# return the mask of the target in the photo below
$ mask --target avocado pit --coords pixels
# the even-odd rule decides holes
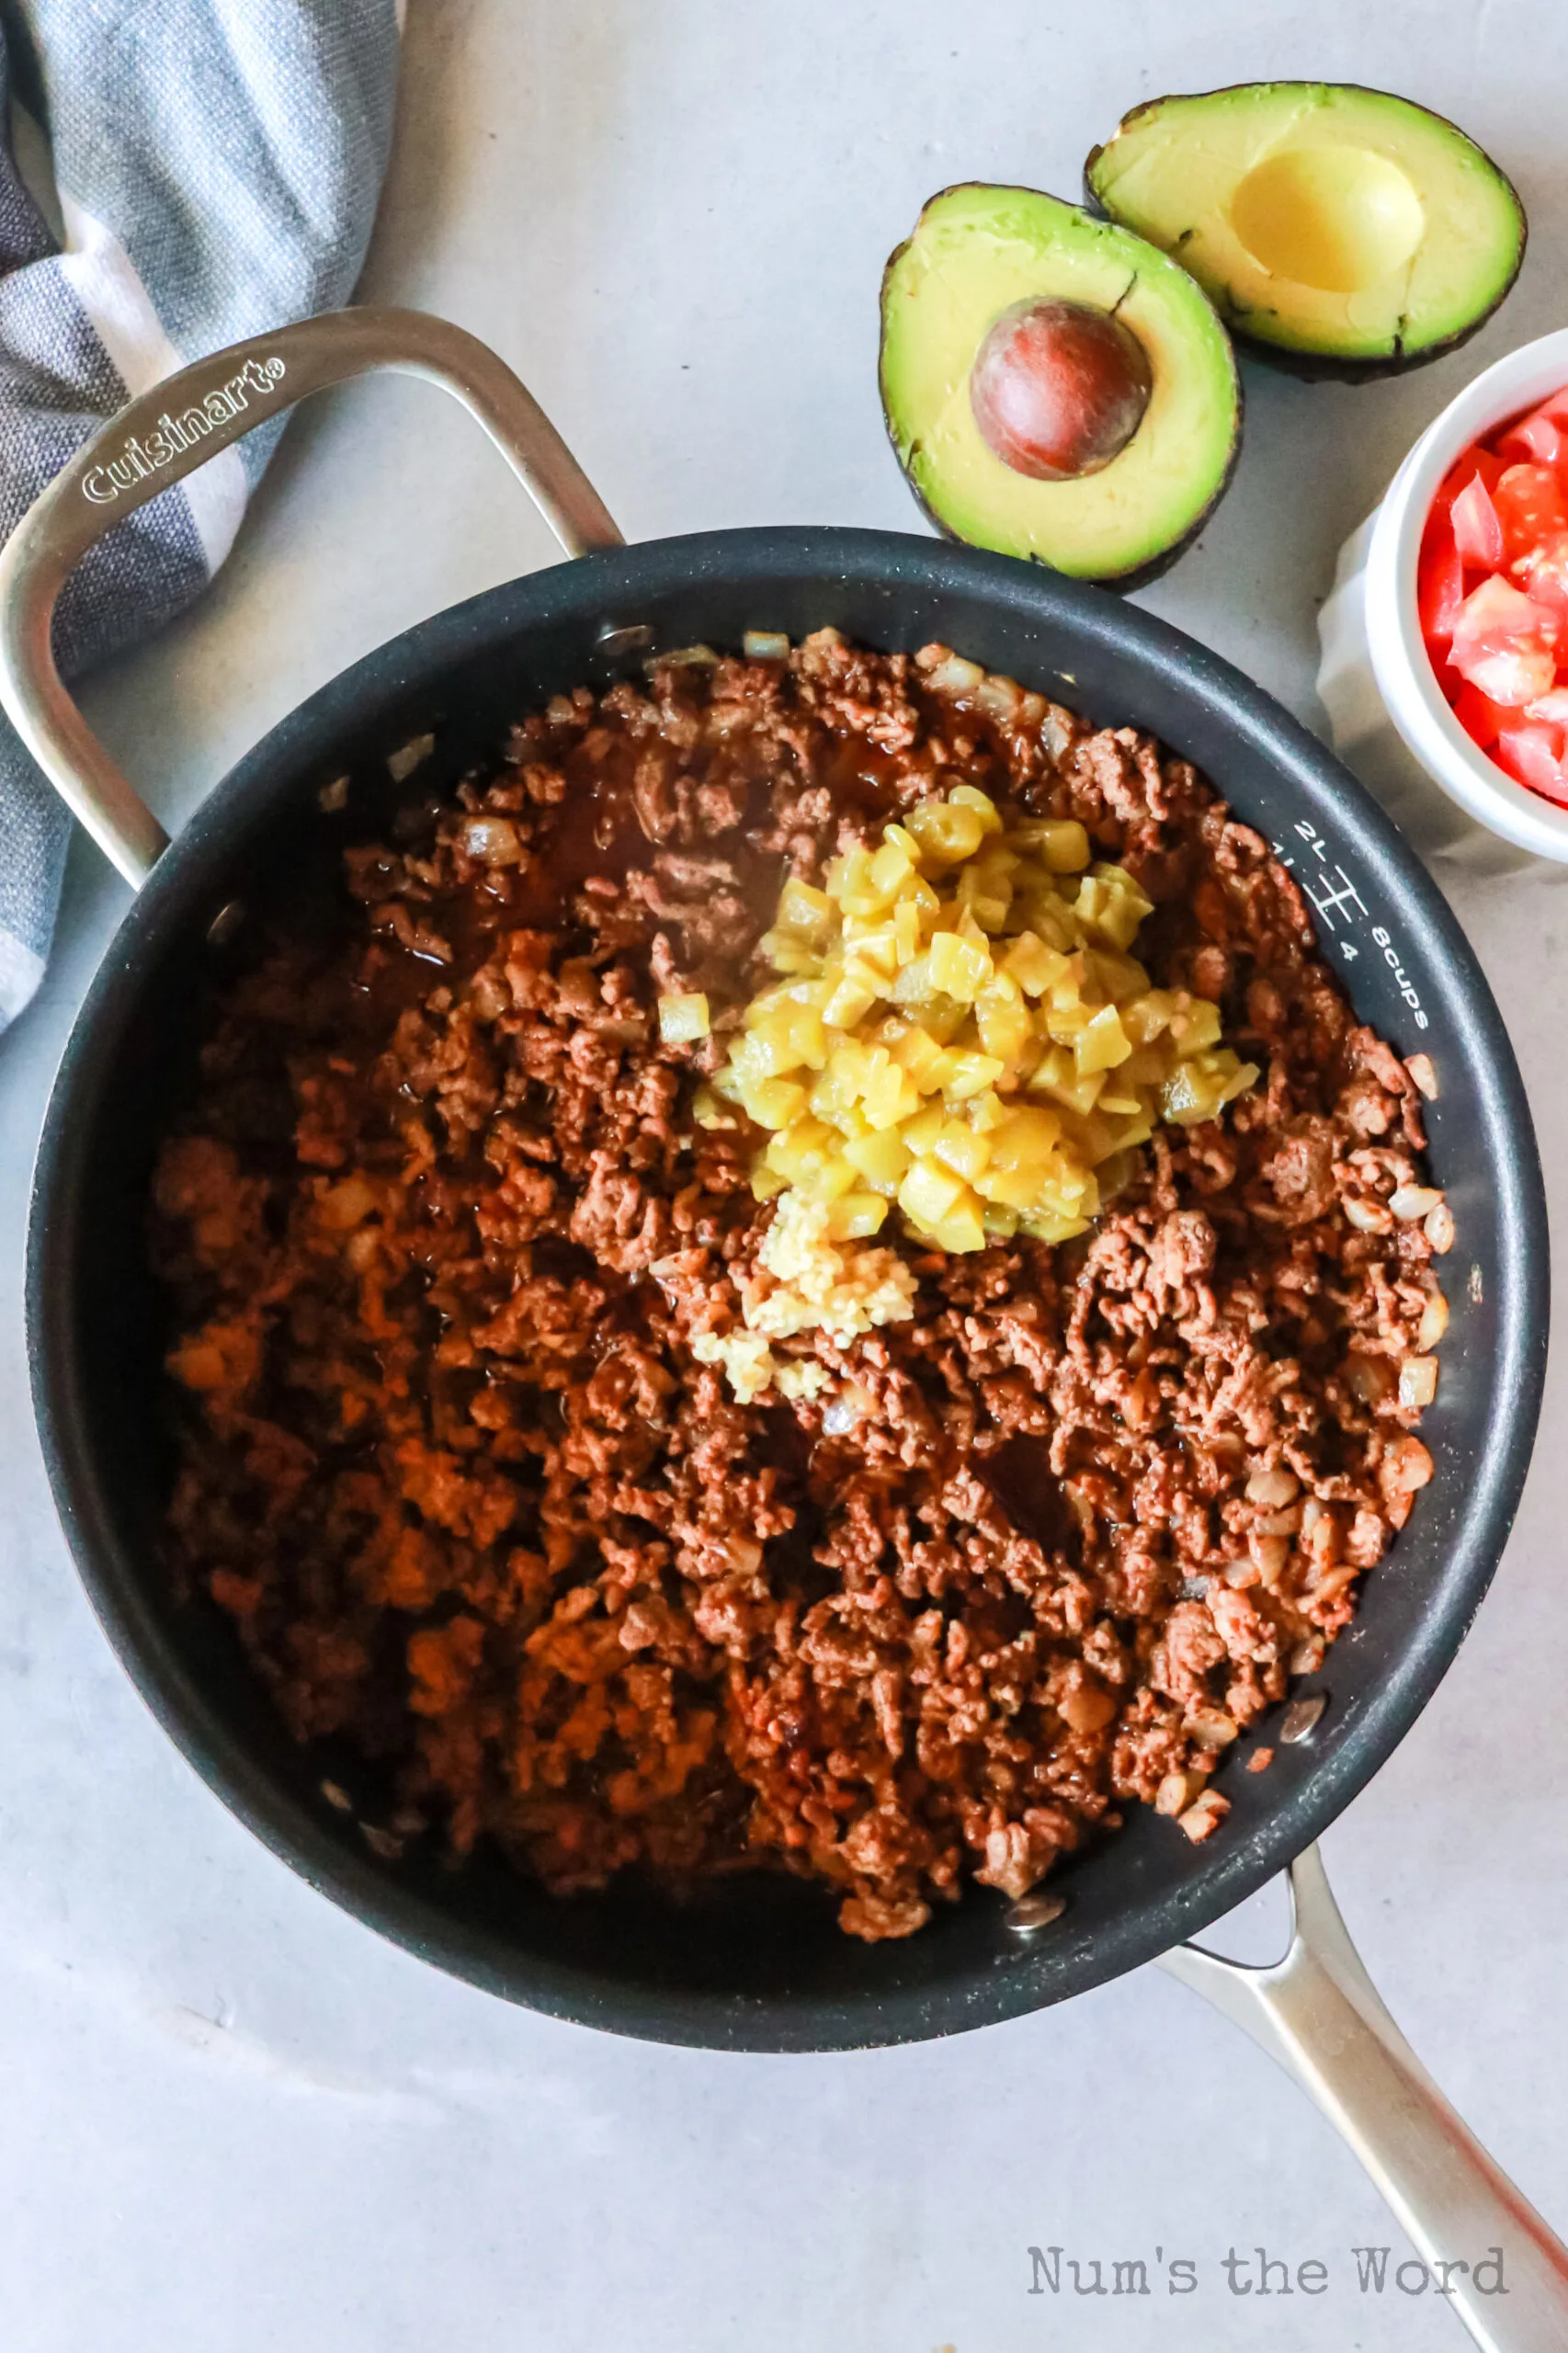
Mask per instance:
[[[970,399],[976,427],[990,452],[1014,471],[1034,480],[1067,482],[1097,472],[1121,453],[1138,429],[1149,404],[1153,380],[1147,352],[1139,338],[1115,313],[1085,303],[1035,298],[1016,302],[994,321],[981,345],[970,378]]]

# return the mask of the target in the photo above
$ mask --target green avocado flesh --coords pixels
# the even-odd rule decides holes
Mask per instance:
[[[1401,366],[1452,347],[1477,328],[1507,293],[1522,259],[1527,224],[1513,186],[1480,148],[1445,119],[1397,97],[1348,85],[1275,82],[1150,101],[1126,117],[1111,141],[1090,155],[1085,175],[1091,198],[1108,216],[1178,258],[1206,290],[1235,333],[1278,348],[1335,360]]]
[[[951,537],[1091,580],[1117,581],[1144,573],[1191,536],[1224,487],[1239,436],[1239,392],[1231,344],[1211,305],[1189,275],[1142,239],[1041,192],[976,184],[949,188],[927,203],[911,237],[891,258],[883,279],[881,378],[887,427],[914,492],[933,520]],[[990,327],[1012,305],[1040,297],[1112,311],[1142,343],[1153,378],[1147,410],[1127,446],[1099,471],[1071,481],[1034,480],[1012,469],[984,444],[971,411],[969,376]]]

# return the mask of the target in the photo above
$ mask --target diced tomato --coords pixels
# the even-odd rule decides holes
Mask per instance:
[[[1450,638],[1455,619],[1465,594],[1463,560],[1456,545],[1448,517],[1434,517],[1425,536],[1419,560],[1417,597],[1421,628],[1427,640]]]
[[[1476,473],[1455,497],[1449,513],[1454,540],[1461,556],[1472,566],[1492,570],[1505,562],[1506,549],[1503,526],[1486,485]]]
[[[1542,408],[1516,422],[1499,438],[1498,449],[1506,458],[1531,460],[1547,465],[1557,463],[1568,448],[1568,437],[1563,419]]]
[[[1540,425],[1554,424],[1568,437],[1568,387],[1564,387],[1540,403],[1535,409],[1515,419],[1494,438],[1497,448],[1502,449],[1514,438]]]
[[[1519,707],[1547,691],[1555,682],[1555,648],[1562,619],[1494,574],[1481,582],[1461,605],[1454,623],[1450,657],[1454,667],[1493,702]]]
[[[1555,662],[1550,651],[1515,641],[1493,647],[1482,646],[1471,651],[1466,665],[1455,665],[1468,682],[1478,687],[1492,700],[1516,709],[1547,689],[1555,673]]]
[[[1433,503],[1433,512],[1450,507],[1458,494],[1478,475],[1489,492],[1506,469],[1507,461],[1478,443],[1470,448],[1450,470],[1439,487]]]
[[[1454,660],[1460,665],[1462,644],[1483,634],[1540,637],[1553,642],[1561,628],[1560,618],[1502,576],[1493,575],[1481,582],[1466,598],[1456,620]]]
[[[1501,477],[1493,494],[1493,504],[1503,530],[1506,557],[1510,563],[1529,554],[1547,536],[1568,529],[1568,513],[1564,509],[1562,486],[1557,473],[1547,464],[1523,463],[1510,466]]]
[[[1437,685],[1467,735],[1516,780],[1568,809],[1568,385],[1466,450],[1450,469],[1434,498],[1424,531],[1417,569],[1417,606],[1421,630]]]
[[[1540,722],[1524,722],[1501,730],[1494,756],[1501,767],[1531,790],[1554,801],[1568,804],[1568,769],[1563,761],[1563,729]]]
[[[1517,721],[1518,710],[1494,704],[1474,686],[1467,682],[1461,685],[1452,705],[1455,716],[1461,726],[1481,749],[1487,750],[1494,744],[1503,726]]]
[[[1532,599],[1568,616],[1568,531],[1550,536],[1524,560],[1523,577]]]

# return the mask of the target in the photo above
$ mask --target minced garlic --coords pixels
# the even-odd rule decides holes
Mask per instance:
[[[788,1397],[815,1398],[831,1378],[822,1365],[777,1357],[767,1342],[815,1330],[842,1346],[890,1322],[907,1320],[913,1315],[917,1279],[894,1251],[841,1243],[830,1238],[827,1206],[792,1192],[781,1195],[757,1256],[763,1279],[747,1284],[741,1300],[744,1328],[725,1336],[699,1335],[692,1345],[699,1362],[722,1365],[740,1403],[749,1403],[772,1386]]]

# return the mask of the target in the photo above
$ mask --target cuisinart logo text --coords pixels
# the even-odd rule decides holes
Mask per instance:
[[[286,372],[286,364],[279,357],[249,360],[234,377],[176,416],[165,411],[144,438],[131,437],[119,456],[89,469],[81,481],[85,496],[94,504],[108,503],[211,435],[216,428],[248,411],[252,396],[270,395]]]

